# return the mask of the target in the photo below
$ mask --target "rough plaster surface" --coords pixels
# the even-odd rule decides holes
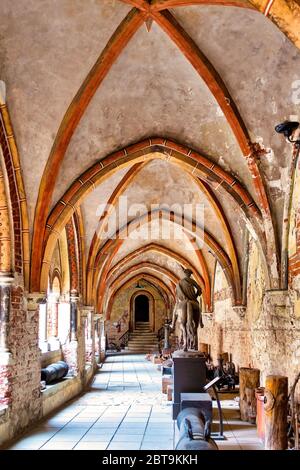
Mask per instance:
[[[205,328],[200,331],[200,341],[210,344],[213,358],[215,362],[218,354],[222,352],[231,353],[233,362],[240,367],[246,366],[256,367],[261,370],[261,385],[263,385],[267,374],[280,374],[288,376],[290,387],[299,370],[300,360],[300,344],[299,340],[300,324],[297,305],[293,300],[293,291],[266,291],[263,267],[256,244],[252,240],[250,244],[249,257],[249,268],[247,298],[247,307],[244,318],[240,318],[238,314],[232,307],[226,278],[220,269],[216,270],[214,298],[214,314],[204,314],[204,320]]]
[[[144,26],[139,30],[118,59],[93,99],[73,137],[65,157],[58,183],[58,188],[65,187],[66,183],[80,174],[87,165],[119,148],[153,135],[160,135],[176,139],[208,154],[217,162],[222,154],[228,168],[239,173],[238,165],[244,168],[247,184],[252,185],[251,179],[247,173],[245,162],[240,159],[240,153],[230,129],[215,100],[202,80],[177,48],[159,27],[154,24],[149,34]]]
[[[37,1],[1,0],[0,48],[0,79],[6,81],[8,102],[20,155],[29,207],[30,220],[32,224],[39,183],[56,134],[67,108],[86,76],[119,23],[131,8],[119,2],[114,7],[109,0],[87,0],[83,3],[79,0],[47,0]]]
[[[86,253],[88,253],[92,239],[98,226],[99,220],[107,203],[109,198],[113,192],[115,188],[128,171],[127,169],[123,169],[118,171],[108,179],[101,184],[85,198],[81,205],[84,223],[85,235],[85,241]]]
[[[290,148],[280,136],[274,132],[274,126],[291,116],[300,116],[299,104],[295,100],[295,81],[299,80],[300,58],[300,52],[273,23],[257,12],[233,7],[208,6],[196,7],[177,8],[175,14],[183,27],[187,28],[191,36],[215,66],[222,77],[238,107],[253,140],[259,142],[266,150],[271,149],[270,153],[261,159],[262,170],[265,174],[267,181],[278,181],[277,185],[269,184],[271,206],[276,217],[279,232],[281,233],[281,223],[284,188],[282,184],[282,170],[289,165],[291,154]]]

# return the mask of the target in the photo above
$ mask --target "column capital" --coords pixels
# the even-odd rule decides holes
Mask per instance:
[[[42,292],[37,292],[33,293],[29,293],[27,296],[27,310],[32,311],[36,311],[38,308],[40,304],[46,303],[47,299],[46,293]]]
[[[71,290],[70,293],[70,302],[78,303],[78,302],[80,298],[79,292],[76,290]]]
[[[100,320],[104,321],[104,315],[99,313],[95,313],[94,316],[94,321]]]
[[[233,306],[232,308],[238,315],[240,319],[243,319],[245,317],[246,313],[246,308],[248,308],[244,305],[236,305],[238,306]]]
[[[8,286],[12,285],[15,281],[15,277],[14,277],[13,273],[0,273],[0,286]]]
[[[81,305],[80,309],[81,311],[82,316],[86,316],[90,313],[94,313],[94,309],[95,310],[93,306]]]

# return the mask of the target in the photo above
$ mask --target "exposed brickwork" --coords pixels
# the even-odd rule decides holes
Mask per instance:
[[[76,377],[78,376],[83,383],[84,378],[85,364],[85,346],[84,329],[82,324],[78,324],[77,336],[77,340],[68,342],[62,346],[62,350],[64,359],[69,366],[69,373]]]
[[[7,365],[0,365],[0,405],[7,405],[11,404],[12,398],[12,384],[13,378],[12,371],[12,367]]]
[[[10,409],[10,423],[9,427],[10,437],[18,434],[31,423],[40,418],[42,410],[41,404],[40,381],[40,351],[38,347],[38,310],[34,311],[27,311],[24,296],[23,287],[14,285],[11,292],[11,307],[8,334],[8,343],[9,353],[4,353],[9,359],[6,366],[0,366],[1,384],[0,392],[1,400],[1,404],[9,405]]]
[[[12,157],[8,143],[3,121],[0,112],[0,144],[2,151],[5,163],[6,171],[9,184],[10,200],[11,205],[12,209],[12,216],[14,228],[14,246],[15,270],[20,273],[22,272],[22,266],[23,262],[22,257],[21,224],[19,197],[16,183],[14,170]]]
[[[72,218],[67,224],[65,228],[67,237],[68,247],[69,260],[70,270],[70,289],[78,290],[79,282],[78,256],[77,243],[74,227],[73,220]]]
[[[226,282],[220,269],[216,276],[216,290],[214,294],[214,314],[204,314],[205,329],[200,330],[200,338],[201,342],[210,344],[212,357],[216,364],[217,355],[222,352],[227,352],[232,355],[233,362],[240,367],[250,366],[259,368],[261,372],[261,382],[263,386],[266,375],[271,374],[279,374],[288,376],[290,386],[299,370],[300,364],[300,318],[296,311],[292,291],[274,291],[266,292],[262,266],[260,257],[253,241],[250,243],[247,300],[247,307],[244,318],[240,316],[238,311],[233,310],[228,288],[224,285]]]

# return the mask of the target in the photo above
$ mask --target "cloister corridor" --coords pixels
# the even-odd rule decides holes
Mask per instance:
[[[166,395],[161,394],[161,373],[156,366],[144,359],[144,355],[131,355],[122,354],[108,356],[88,390],[78,398],[66,404],[66,406],[39,424],[10,447],[15,450],[130,450],[173,450],[177,440],[177,430],[174,422],[171,417],[171,402],[167,402]],[[228,399],[223,395],[222,404],[224,415],[226,441],[217,441],[220,450],[255,450],[262,449],[255,426],[239,420],[238,404],[232,399]]]

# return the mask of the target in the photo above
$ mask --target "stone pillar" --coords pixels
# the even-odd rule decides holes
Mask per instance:
[[[86,349],[85,353],[86,361],[94,365],[95,365],[95,339],[94,316],[94,307],[90,306],[82,306],[81,311],[86,323],[86,343],[85,345]]]
[[[11,290],[14,279],[14,277],[0,276],[0,351],[1,353],[5,352],[9,352],[8,340],[9,336],[8,333],[10,317],[11,307]]]
[[[70,298],[70,337],[71,341],[76,341],[77,339],[78,319],[78,299],[79,301],[78,292],[76,291],[71,291]]]
[[[165,323],[164,328],[164,344],[163,353],[167,354],[170,353],[170,347],[171,349],[170,342],[170,325],[169,323]]]
[[[0,405],[9,405],[12,400],[13,374],[13,358],[9,346],[9,332],[11,312],[11,292],[14,279],[12,276],[0,276]]]
[[[60,348],[60,343],[58,337],[58,313],[59,299],[59,295],[55,293],[50,293],[47,298],[47,324],[48,326],[47,337],[51,350],[55,350]]]
[[[94,319],[96,323],[97,327],[98,338],[96,348],[97,353],[98,357],[98,363],[102,363],[104,361],[105,357],[105,325],[103,317],[103,316],[104,315],[96,313],[98,314],[94,314]]]
[[[84,382],[85,364],[84,329],[81,324],[80,310],[79,303],[79,296],[77,291],[71,291],[70,296],[70,341],[62,345],[62,348],[64,359],[69,365],[69,374],[75,377],[78,377],[83,386]]]

